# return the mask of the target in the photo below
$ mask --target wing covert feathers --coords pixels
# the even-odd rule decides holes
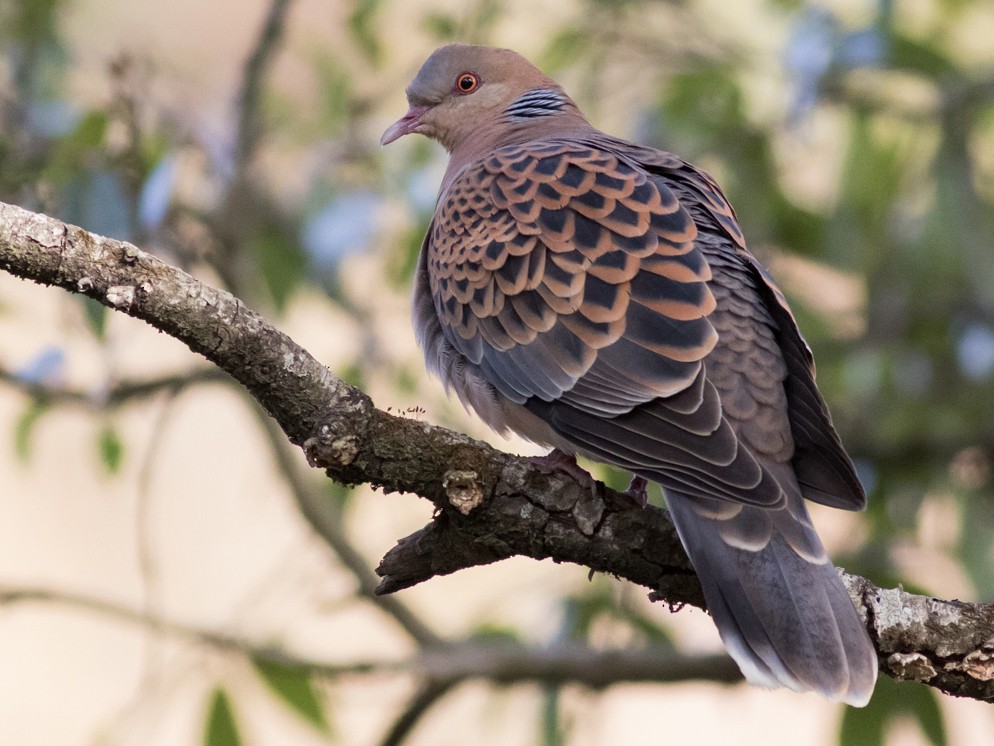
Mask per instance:
[[[545,140],[500,148],[463,168],[442,193],[421,256],[416,280],[415,319],[429,366],[490,424],[618,466],[663,485],[675,525],[701,580],[705,598],[725,643],[750,682],[816,691],[833,700],[862,706],[872,693],[877,671],[875,648],[809,520],[803,498],[851,509],[862,507],[865,497],[816,386],[812,357],[777,286],[747,250],[732,209],[711,178],[669,154],[604,138]]]

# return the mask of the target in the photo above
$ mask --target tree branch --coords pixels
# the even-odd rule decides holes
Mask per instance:
[[[380,592],[391,592],[439,575],[517,555],[579,564],[642,584],[671,605],[702,604],[699,586],[664,510],[634,509],[631,499],[607,489],[596,496],[566,475],[547,475],[526,460],[508,455],[460,434],[377,410],[366,395],[342,382],[294,342],[226,292],[214,289],[128,244],[97,236],[53,219],[0,203],[0,267],[14,275],[87,295],[112,308],[143,320],[181,341],[238,380],[280,425],[293,443],[304,446],[310,461],[344,484],[371,483],[389,492],[413,492],[432,501],[439,513],[427,527],[400,542],[382,561]],[[851,593],[864,610],[885,673],[899,679],[917,680],[957,695],[994,702],[994,606],[933,599],[878,588],[863,578],[846,576]]]
[[[96,408],[117,408],[134,401],[147,399],[164,391],[176,393],[194,385],[231,380],[220,369],[207,366],[184,373],[170,374],[145,380],[128,380],[117,383],[108,390],[93,392],[51,386],[47,384],[26,380],[8,369],[0,367],[0,382],[22,391],[32,398],[55,405],[74,405]]]
[[[265,420],[264,427],[278,465],[292,492],[301,513],[311,527],[335,553],[342,564],[351,572],[357,583],[359,595],[373,601],[390,616],[419,644],[426,647],[443,645],[443,640],[398,598],[376,593],[377,579],[366,561],[349,539],[340,523],[340,511],[335,509],[325,493],[312,487],[301,475],[298,464],[299,458],[293,458],[294,452],[273,420],[260,413],[260,418]]]
[[[264,77],[284,31],[290,0],[272,0],[267,16],[252,52],[246,62],[240,95],[239,115],[235,146],[235,168],[236,180],[240,180],[243,172],[254,155],[262,129],[259,123],[261,90]]]
[[[379,742],[379,746],[400,746],[422,718],[433,706],[456,686],[458,681],[450,679],[442,680],[428,680],[413,696],[390,727],[383,739]]]
[[[676,683],[694,680],[735,683],[743,678],[731,658],[724,654],[683,655],[659,648],[599,651],[582,644],[568,643],[545,647],[530,647],[522,643],[471,639],[419,651],[410,657],[395,660],[375,659],[343,663],[327,661],[291,651],[281,646],[256,642],[241,636],[165,619],[119,603],[85,595],[34,587],[0,587],[0,608],[24,604],[56,604],[72,607],[150,629],[157,633],[283,665],[302,668],[327,678],[400,672],[414,675],[425,681],[457,683],[471,679],[481,679],[504,685],[526,682],[573,683],[599,690],[617,683]]]

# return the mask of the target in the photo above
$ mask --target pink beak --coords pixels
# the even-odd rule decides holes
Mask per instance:
[[[380,145],[386,145],[398,139],[403,136],[416,131],[417,127],[421,124],[421,118],[428,109],[428,106],[411,106],[406,114],[396,122],[389,127],[383,134],[380,141]]]

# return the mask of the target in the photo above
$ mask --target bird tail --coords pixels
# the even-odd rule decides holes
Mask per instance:
[[[865,627],[812,526],[800,493],[789,494],[786,507],[773,510],[687,495],[667,489],[666,497],[674,524],[699,577],[707,605],[728,651],[751,683],[770,688],[784,686],[797,691],[814,690],[829,699],[860,707],[869,701],[877,676],[877,655]]]

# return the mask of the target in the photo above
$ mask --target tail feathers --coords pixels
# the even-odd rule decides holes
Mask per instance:
[[[699,577],[710,612],[727,649],[751,683],[770,688],[784,686],[796,691],[815,691],[831,700],[862,707],[870,699],[877,676],[876,652],[866,630],[834,567],[828,560],[810,524],[800,495],[788,498],[788,507],[774,511],[746,506],[730,517],[713,518],[713,510],[695,511],[696,499],[668,490],[667,500],[675,525]],[[733,547],[726,539],[749,531],[767,538],[766,542],[737,542]],[[796,541],[800,531],[805,537],[803,550]]]

